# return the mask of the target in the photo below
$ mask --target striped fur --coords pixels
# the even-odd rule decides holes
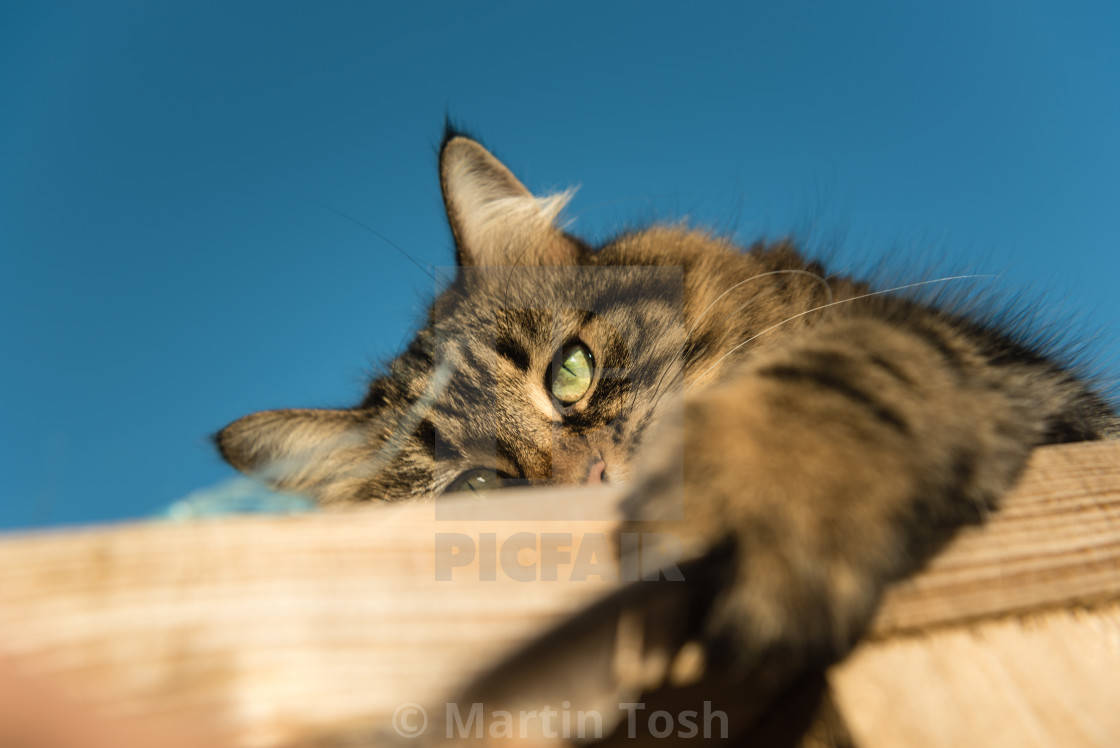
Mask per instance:
[[[979,320],[872,289],[857,280],[829,275],[787,243],[760,244],[744,249],[702,232],[667,226],[632,232],[593,250],[554,223],[566,197],[536,199],[487,151],[470,139],[450,134],[441,151],[441,183],[460,266],[458,277],[435,299],[423,329],[352,410],[280,411],[247,415],[218,434],[219,449],[234,466],[284,488],[308,492],[325,503],[412,499],[441,493],[471,468],[490,468],[517,484],[580,483],[600,473],[607,482],[630,481],[634,529],[678,533],[690,548],[730,547],[729,579],[704,624],[704,638],[739,663],[778,648],[825,660],[844,654],[863,629],[885,583],[914,569],[954,528],[982,517],[1014,483],[1036,444],[1117,436],[1118,420],[1109,405],[1066,368]],[[559,350],[580,340],[593,354],[597,373],[588,395],[568,408],[555,402],[546,384]]]

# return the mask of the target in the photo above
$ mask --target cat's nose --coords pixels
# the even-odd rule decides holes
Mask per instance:
[[[604,482],[605,464],[603,460],[599,459],[591,466],[585,482],[586,485],[600,484]]]

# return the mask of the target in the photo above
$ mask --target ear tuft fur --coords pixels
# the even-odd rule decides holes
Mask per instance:
[[[223,457],[238,470],[276,489],[305,493],[324,503],[341,490],[353,492],[353,484],[368,477],[355,472],[355,467],[363,464],[368,456],[370,446],[360,412],[351,410],[305,409],[259,411],[235,421],[214,436],[214,440]]]
[[[535,197],[513,174],[510,170],[476,141],[457,133],[448,126],[440,156],[440,179],[446,210],[457,248],[457,259],[460,265],[571,264],[579,250],[555,225],[556,219],[571,198],[573,190],[545,197]]]

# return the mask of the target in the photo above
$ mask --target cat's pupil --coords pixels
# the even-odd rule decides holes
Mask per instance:
[[[486,468],[476,468],[464,472],[448,487],[447,492],[466,492],[481,493],[485,491],[501,488],[505,481],[496,471]]]
[[[550,387],[553,396],[563,405],[570,405],[580,400],[590,388],[594,366],[592,355],[586,347],[578,343],[565,347],[558,358],[558,366],[554,367]]]

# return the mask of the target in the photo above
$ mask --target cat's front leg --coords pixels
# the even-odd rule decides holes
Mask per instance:
[[[676,534],[692,556],[720,546],[728,553],[727,575],[703,624],[703,635],[719,657],[747,668],[763,656],[781,651],[800,661],[826,662],[845,654],[868,624],[884,586],[918,566],[957,526],[976,519],[1012,485],[1046,425],[1045,408],[1032,404],[1029,386],[1018,387],[1011,371],[997,372],[948,330],[913,329],[867,317],[828,322],[744,364],[721,383],[685,400],[683,427],[665,432],[651,445],[627,503],[631,518],[626,532]]]

